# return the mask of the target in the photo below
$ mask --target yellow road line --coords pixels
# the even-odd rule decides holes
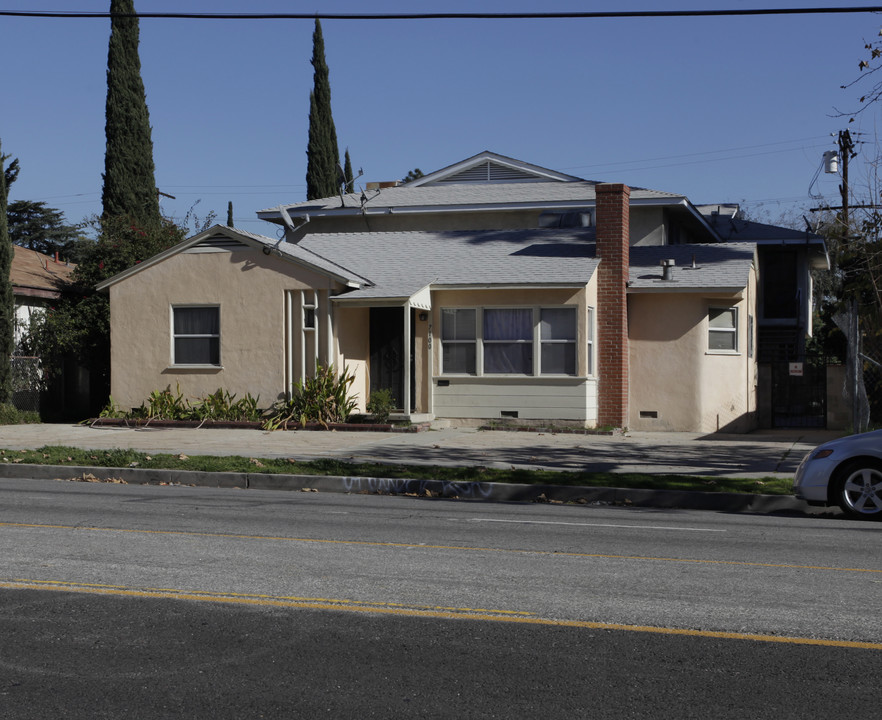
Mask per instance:
[[[185,596],[189,599],[200,599],[226,601],[261,602],[265,601],[296,604],[317,603],[339,609],[346,607],[356,609],[363,607],[399,608],[417,611],[442,611],[456,613],[483,613],[524,617],[533,616],[531,612],[480,608],[463,608],[429,605],[363,601],[337,598],[309,598],[297,596],[278,596],[263,594],[225,592],[146,587],[133,588],[129,586],[52,580],[42,580],[11,578],[6,580],[0,579],[0,588],[27,587],[31,589],[45,589],[80,592],[135,594],[146,597],[180,597]]]
[[[630,555],[497,548],[379,541],[365,541],[306,538],[184,531],[173,531],[126,528],[116,528],[0,522],[0,528],[27,528],[118,533],[231,539],[253,541],[266,541],[415,549],[464,551],[469,552],[486,552],[565,557],[678,563],[786,569],[882,574],[882,569],[823,566],[693,558],[682,558]]]
[[[133,588],[122,586],[70,583],[72,582],[14,579],[0,582],[1,589],[25,589],[129,597],[184,600],[255,606],[341,611],[412,617],[426,617],[438,619],[466,619],[595,630],[634,632],[711,639],[736,640],[857,649],[882,650],[882,643],[715,631],[570,620],[560,620],[536,617],[531,614],[500,610],[414,606],[389,603],[372,603],[363,601],[224,593],[167,589]]]

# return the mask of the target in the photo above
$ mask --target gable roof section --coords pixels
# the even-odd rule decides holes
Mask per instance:
[[[13,256],[10,268],[10,281],[13,287],[13,295],[52,298],[59,297],[62,286],[69,281],[75,265],[55,261],[55,259],[33,250],[18,246],[13,246]]]
[[[384,302],[397,303],[405,301],[429,286],[433,289],[478,287],[489,289],[495,287],[580,287],[589,282],[599,262],[594,256],[593,232],[567,232],[533,229],[496,231],[421,231],[362,233],[319,233],[306,236],[299,244],[314,253],[346,264],[368,279],[370,284],[334,298],[335,302],[348,303]]]
[[[267,255],[274,254],[278,257],[309,268],[351,287],[359,287],[365,280],[338,264],[297,245],[223,225],[215,225],[140,263],[129,268],[97,285],[96,289],[101,291],[146,269],[152,267],[177,254],[202,250],[207,251],[227,251],[243,246],[261,250]]]
[[[739,292],[748,285],[751,269],[755,264],[756,248],[754,243],[732,243],[631,247],[628,292],[697,292],[702,291],[725,292]],[[674,259],[671,280],[663,280],[661,262]]]
[[[282,209],[295,216],[313,215],[317,217],[364,214],[426,213],[524,209],[586,208],[595,205],[595,188],[598,183],[544,168],[487,151],[403,185],[283,205],[258,211],[258,218],[283,225]],[[692,213],[699,214],[683,195],[631,187],[631,205],[683,205]]]
[[[532,182],[552,180],[567,182],[584,180],[579,178],[488,151],[484,151],[476,155],[407,183],[405,187],[417,187],[437,184],[457,183]]]

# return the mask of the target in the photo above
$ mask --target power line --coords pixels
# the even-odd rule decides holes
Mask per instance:
[[[802,145],[796,147],[762,152],[745,155],[743,151],[800,143],[812,142],[816,143],[822,140],[829,140],[828,136],[814,136],[814,137],[781,141],[770,143],[688,153],[681,153],[665,156],[632,160],[615,161],[610,163],[600,163],[562,167],[557,169],[562,171],[598,168],[606,168],[646,163],[695,157],[696,158],[727,153],[737,152],[742,154],[733,157],[751,157],[757,155],[805,150],[808,146]],[[731,157],[723,158],[709,158],[703,162],[712,162],[718,159],[724,160],[733,158]],[[690,164],[686,162],[674,163],[673,165]],[[808,147],[815,148],[820,146],[815,144]]]
[[[641,18],[719,17],[740,16],[807,15],[866,13],[882,12],[882,6],[845,7],[690,10],[551,12],[513,12],[497,13],[475,12],[405,13],[217,13],[157,12],[117,13],[116,17],[136,17],[141,19],[245,20],[355,20],[368,21],[401,20],[491,20]],[[64,11],[0,11],[0,16],[13,17],[83,19],[103,19],[112,17],[110,12]]]

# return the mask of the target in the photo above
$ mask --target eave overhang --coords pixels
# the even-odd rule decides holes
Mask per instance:
[[[736,298],[740,299],[744,297],[745,287],[678,287],[676,281],[659,281],[658,286],[648,287],[627,287],[627,294],[662,294],[677,293],[700,294],[708,296],[713,295],[719,295]]]
[[[273,254],[285,261],[308,269],[353,289],[359,289],[363,285],[352,278],[334,272],[325,267],[311,263],[308,259],[293,256],[283,252],[276,247],[279,244],[267,238],[265,243],[249,234],[241,233],[232,228],[216,225],[175,245],[170,248],[103,281],[95,286],[96,291],[104,291],[113,285],[158,264],[175,255],[183,253],[214,237],[222,236],[234,239],[253,249],[259,249],[268,255]]]

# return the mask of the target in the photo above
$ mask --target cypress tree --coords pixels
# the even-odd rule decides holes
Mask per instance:
[[[7,218],[7,197],[6,176],[3,170],[2,152],[0,152],[0,403],[9,403],[12,396],[11,357],[14,350],[14,320],[15,316],[13,291],[10,277],[13,249],[8,233]]]
[[[311,63],[314,69],[314,87],[310,94],[310,103],[306,182],[307,186],[307,200],[334,196],[339,192],[338,175],[339,155],[336,132],[331,109],[331,94],[328,67],[325,60],[324,43],[320,22],[316,17],[313,38],[313,52]]]
[[[106,111],[106,147],[102,197],[103,217],[126,216],[139,227],[158,226],[161,221],[155,177],[151,131],[138,51],[139,41],[139,21],[135,15],[134,0],[110,0],[111,32],[108,51]]]
[[[347,148],[344,155],[345,159],[344,164],[344,177],[346,185],[345,190],[346,193],[354,193],[354,181],[352,165],[348,148]]]
[[[233,212],[233,205],[232,201],[228,201],[227,218],[227,227],[234,227]]]

